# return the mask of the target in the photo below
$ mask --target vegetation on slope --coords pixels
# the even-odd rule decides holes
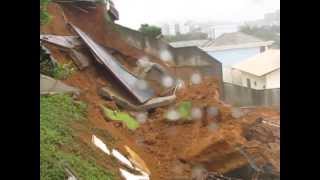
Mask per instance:
[[[70,63],[65,64],[61,64],[52,60],[50,56],[45,50],[40,47],[40,73],[44,74],[45,75],[50,76],[56,79],[65,79],[69,77],[70,75],[76,71],[76,69],[73,64],[71,60]]]
[[[49,22],[51,17],[50,16],[47,10],[47,6],[50,1],[51,0],[40,0],[40,23],[41,25],[45,24]]]
[[[280,30],[280,26],[275,26],[277,25],[271,26],[266,26],[258,27],[246,25],[242,25],[244,26],[240,26],[240,31],[247,34],[260,38],[266,40],[273,40],[274,42],[275,43],[271,46],[274,48],[280,48],[280,35],[279,37]]]
[[[105,171],[102,167],[98,166],[94,160],[90,160],[81,156],[81,154],[77,152],[79,147],[74,138],[70,124],[77,121],[84,121],[86,116],[86,105],[82,102],[75,102],[70,96],[59,94],[61,95],[47,96],[41,96],[40,101],[40,175],[42,180],[57,180],[66,179],[67,176],[64,169],[66,163],[74,171],[79,178],[86,180],[98,179],[111,180],[114,176],[110,173]],[[68,149],[73,149],[73,153],[62,150],[64,146]]]
[[[119,121],[125,124],[130,130],[134,130],[138,128],[139,126],[139,124],[136,119],[131,116],[125,112],[114,111],[102,105],[100,106],[102,110],[105,117],[107,118],[115,121]]]

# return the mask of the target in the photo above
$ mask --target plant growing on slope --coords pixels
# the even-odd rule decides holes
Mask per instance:
[[[51,17],[48,12],[47,9],[47,5],[49,4],[50,0],[40,0],[40,24],[43,25],[49,22]]]
[[[105,117],[111,120],[123,122],[130,130],[134,130],[138,128],[139,126],[139,125],[138,121],[134,118],[132,117],[128,114],[124,112],[114,111],[110,109],[105,107],[102,105],[100,105],[101,108]]]

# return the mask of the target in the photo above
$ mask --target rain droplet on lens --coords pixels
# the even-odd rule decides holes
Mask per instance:
[[[201,119],[202,117],[202,110],[200,108],[196,107],[194,108],[192,108],[191,113],[191,115],[192,119],[197,120],[197,119]]]
[[[200,74],[199,73],[195,73],[191,75],[191,83],[194,84],[200,84],[202,80],[202,78]]]
[[[169,110],[166,114],[166,119],[170,121],[176,121],[180,119],[180,113],[177,111],[173,109]]]
[[[140,123],[142,123],[142,124],[146,122],[148,118],[148,113],[146,112],[139,112],[136,116],[137,121]]]

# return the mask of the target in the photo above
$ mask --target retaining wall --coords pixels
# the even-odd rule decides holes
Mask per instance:
[[[225,101],[230,104],[236,106],[270,106],[275,107],[279,109],[280,107],[280,88],[273,89],[257,90],[253,89],[224,82],[223,84],[224,92],[224,101]]]

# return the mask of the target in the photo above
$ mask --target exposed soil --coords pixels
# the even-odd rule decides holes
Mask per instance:
[[[269,108],[256,108],[243,111],[248,111],[243,117],[236,119],[231,116],[231,106],[219,100],[218,89],[218,82],[214,79],[204,79],[200,85],[189,85],[177,92],[177,103],[186,100],[191,101],[193,105],[202,109],[213,106],[219,108],[219,115],[213,119],[204,115],[202,119],[186,123],[169,123],[165,121],[164,115],[169,107],[159,108],[149,113],[147,122],[143,124],[134,132],[130,131],[117,123],[108,121],[103,117],[99,105],[103,104],[113,109],[118,108],[113,101],[107,101],[98,95],[99,88],[108,85],[116,86],[120,91],[124,91],[108,73],[99,65],[93,62],[90,67],[82,71],[78,71],[64,82],[82,90],[80,99],[88,103],[88,115],[89,123],[84,126],[88,128],[75,128],[77,135],[83,143],[93,147],[90,142],[91,136],[95,129],[111,135],[115,140],[112,146],[125,153],[124,145],[128,146],[143,158],[151,172],[151,180],[166,179],[191,179],[192,165],[202,164],[209,170],[224,173],[249,164],[248,160],[238,150],[239,146],[246,149],[247,153],[254,155],[258,153],[257,164],[264,164],[268,162],[272,164],[276,172],[280,172],[279,161],[279,144],[280,138],[277,134],[277,129],[267,124],[256,123],[257,118],[261,117],[268,121],[279,124],[279,113]],[[53,15],[51,23],[41,28],[41,32],[59,35],[73,35],[66,25],[62,13],[71,22],[90,35],[97,42],[121,52],[124,63],[128,62],[128,68],[133,60],[148,55],[123,42],[118,32],[106,23],[103,16],[104,8],[99,6],[96,10],[89,13],[84,13],[67,6],[62,7],[52,2],[49,6],[49,13]],[[70,61],[67,55],[54,47],[48,46],[57,60],[61,62]],[[107,168],[115,168],[107,165],[107,159],[103,158],[96,159]],[[82,147],[92,154],[92,149],[88,149],[87,145]],[[219,127],[215,129],[209,128],[212,123]],[[98,154],[98,149],[93,152]]]

